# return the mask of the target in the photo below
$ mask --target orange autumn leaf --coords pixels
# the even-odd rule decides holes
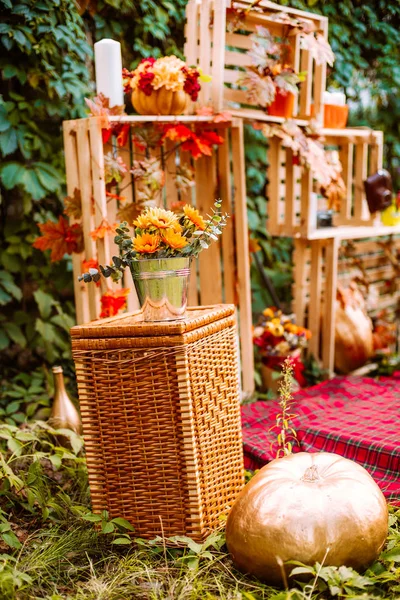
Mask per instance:
[[[104,239],[107,233],[114,233],[116,226],[116,224],[112,225],[109,224],[107,220],[103,219],[103,220],[98,227],[94,230],[90,232],[90,235],[94,241],[101,239]]]
[[[47,250],[51,250],[50,258],[52,263],[62,259],[65,254],[80,253],[83,249],[83,238],[82,229],[79,224],[69,225],[68,220],[61,216],[58,222],[48,221],[46,223],[38,225],[42,235],[33,242],[32,246],[43,251]]]
[[[126,299],[130,292],[130,288],[126,288],[114,291],[111,290],[105,293],[101,298],[101,309],[100,318],[103,318],[117,315],[119,311],[124,310],[127,306],[127,301]]]
[[[257,239],[255,238],[249,237],[249,252],[252,253],[257,252],[262,249]]]

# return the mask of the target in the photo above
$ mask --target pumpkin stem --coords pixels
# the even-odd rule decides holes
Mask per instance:
[[[301,480],[306,482],[310,482],[311,483],[320,480],[320,475],[319,477],[318,469],[316,465],[312,465],[311,467],[307,468]]]

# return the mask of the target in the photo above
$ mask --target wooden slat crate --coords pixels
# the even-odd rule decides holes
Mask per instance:
[[[261,108],[249,102],[244,89],[237,85],[237,79],[251,62],[246,52],[252,46],[248,36],[255,32],[256,25],[261,25],[270,30],[272,34],[282,38],[285,26],[270,17],[282,12],[294,17],[299,17],[309,20],[327,39],[328,27],[328,19],[324,16],[292,9],[264,0],[256,4],[258,10],[252,10],[251,2],[239,1],[232,3],[235,8],[247,10],[246,15],[240,18],[240,26],[233,32],[229,32],[235,17],[230,8],[231,3],[224,0],[189,0],[186,11],[185,50],[186,61],[191,65],[198,65],[204,73],[212,75],[212,86],[204,86],[199,99],[202,104],[211,104],[217,112],[224,108],[234,109],[234,115],[241,116],[262,117],[266,114]],[[296,72],[307,71],[307,78],[300,86],[300,90],[294,113],[299,119],[310,119],[313,115],[318,118],[322,115],[322,97],[326,81],[326,67],[316,65],[308,50],[300,48],[299,35],[290,37],[290,44],[292,48],[292,65]]]
[[[313,333],[309,345],[311,353],[322,361],[323,366],[332,373],[334,368],[335,311],[337,285],[347,287],[352,280],[357,279],[365,280],[369,287],[371,298],[376,302],[367,303],[368,312],[371,317],[376,316],[381,310],[386,310],[393,314],[400,309],[400,268],[396,266],[396,257],[400,252],[400,235],[394,236],[383,235],[372,239],[340,240],[339,238],[309,241],[301,239],[295,240],[294,262],[293,307],[299,324],[309,327]]]
[[[377,224],[376,216],[369,213],[364,190],[364,179],[382,167],[383,135],[381,131],[373,131],[369,129],[352,129],[334,130],[324,129],[321,140],[326,148],[338,151],[342,167],[342,175],[347,191],[346,199],[341,203],[340,211],[336,212],[333,219],[335,228],[317,228],[316,214],[318,209],[327,208],[326,200],[315,193],[312,172],[305,167],[293,163],[292,149],[284,148],[280,139],[275,137],[269,141],[268,156],[268,219],[267,228],[272,235],[321,239],[341,235],[351,237],[350,228],[371,227]],[[339,235],[338,229],[343,230]]]
[[[188,124],[206,122],[224,138],[224,143],[213,151],[212,157],[204,156],[194,161],[189,154],[178,150],[168,153],[176,144],[167,141],[164,146],[156,151],[161,158],[166,179],[165,188],[157,199],[159,205],[168,208],[176,201],[184,201],[194,205],[202,212],[208,213],[216,198],[222,198],[222,211],[231,215],[221,240],[202,253],[198,261],[194,261],[189,294],[189,306],[225,303],[233,303],[238,307],[242,368],[242,387],[247,392],[253,391],[253,362],[250,273],[248,263],[248,234],[242,121],[238,119],[217,124],[207,117],[139,117],[110,117],[110,121],[127,124],[131,127],[146,123],[182,122]],[[101,239],[93,240],[91,234],[101,223],[112,227],[118,222],[117,213],[120,208],[135,202],[138,190],[138,183],[134,182],[130,171],[125,175],[119,186],[117,195],[125,197],[125,202],[107,195],[104,177],[104,155],[110,151],[121,157],[130,170],[133,160],[143,158],[139,151],[131,146],[129,135],[126,147],[118,147],[114,137],[103,146],[102,131],[105,123],[101,116],[64,122],[64,137],[68,193],[72,195],[76,188],[80,191],[82,202],[82,220],[85,248],[83,256],[74,256],[73,264],[76,308],[78,325],[98,318],[100,313],[100,296],[111,287],[117,290],[121,285],[102,280],[101,287],[79,283],[77,279],[82,270],[82,260],[96,259],[101,264],[109,264],[113,255],[119,255],[113,240],[114,235],[112,229]],[[178,191],[175,182],[176,169],[178,164],[190,166],[194,171],[194,186],[185,192]],[[128,310],[138,309],[138,302],[130,276],[122,285],[132,290],[128,298]]]

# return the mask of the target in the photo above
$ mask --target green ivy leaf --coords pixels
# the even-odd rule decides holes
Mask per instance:
[[[53,305],[54,305],[54,299],[51,295],[47,293],[42,290],[38,290],[33,293],[36,302],[38,306],[40,315],[43,319],[47,319],[50,317]]]
[[[14,162],[5,164],[1,167],[0,172],[1,179],[4,186],[8,190],[23,182],[25,172],[25,168],[21,164]]]

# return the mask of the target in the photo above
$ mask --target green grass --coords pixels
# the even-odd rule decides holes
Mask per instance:
[[[343,567],[339,569],[317,566],[311,569],[309,584],[292,582],[290,590],[277,590],[236,571],[226,551],[223,530],[212,535],[202,545],[182,537],[178,542],[186,547],[178,547],[169,539],[167,548],[162,538],[149,542],[128,536],[130,525],[122,519],[109,519],[107,514],[94,515],[90,512],[86,470],[81,439],[71,432],[63,432],[70,438],[70,450],[60,446],[55,431],[43,423],[20,426],[0,425],[0,581],[0,598],[24,600],[40,599],[53,600],[193,600],[197,599],[252,600],[302,600],[340,598],[367,600],[377,599],[400,600],[400,510],[391,509],[388,544],[379,560],[363,575]]]

